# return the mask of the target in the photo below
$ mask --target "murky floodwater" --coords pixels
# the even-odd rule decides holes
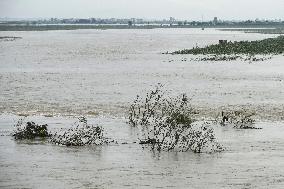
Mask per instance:
[[[22,38],[14,41],[0,42],[0,114],[0,186],[4,188],[206,188],[284,188],[284,123],[264,120],[284,120],[284,56],[278,56],[263,62],[251,63],[239,61],[227,62],[199,62],[189,61],[190,55],[162,55],[163,52],[215,43],[220,39],[237,40],[254,40],[269,37],[269,35],[255,34],[246,34],[234,32],[222,32],[211,29],[203,31],[199,29],[156,29],[152,30],[88,30],[32,32],[0,32],[1,36],[17,36]],[[123,117],[128,106],[136,96],[150,89],[159,82],[164,84],[174,94],[185,92],[192,97],[192,102],[206,116],[218,108],[243,106],[257,112],[262,120],[256,124],[263,130],[240,130],[216,126],[215,130],[218,139],[226,148],[225,152],[214,154],[174,153],[176,152],[156,154],[133,142],[137,141],[137,131],[127,125]],[[14,141],[9,134],[18,118],[15,114],[36,115],[28,118],[38,123],[48,123],[51,130],[69,127],[76,119],[67,115],[77,115],[86,114],[90,116],[89,121],[103,126],[108,136],[118,141],[117,145],[94,147],[62,147],[39,141]],[[58,117],[46,117],[38,115],[62,115]]]
[[[0,96],[0,112],[35,114],[43,113],[48,114],[109,114],[113,115],[124,114],[126,108],[136,95],[145,92],[160,82],[175,93],[186,93],[193,98],[192,103],[205,109],[211,109],[229,105],[245,105],[255,110],[261,109],[260,113],[264,112],[270,114],[271,110],[279,115],[283,110],[284,98],[284,72],[283,56],[277,56],[271,60],[249,64],[241,61],[229,62],[205,62],[183,61],[186,55],[176,56],[160,54],[164,52],[193,47],[197,45],[201,46],[211,43],[218,43],[218,39],[239,40],[253,40],[267,38],[271,35],[224,32],[211,29],[203,31],[199,29],[155,29],[153,30],[89,30],[67,31],[29,32],[1,32],[0,35],[7,36],[19,36],[24,38],[9,42],[0,42],[0,81],[1,85]]]
[[[67,147],[57,146],[39,141],[34,142],[24,141],[18,142],[13,140],[7,135],[11,130],[11,125],[17,120],[16,116],[2,115],[0,119],[1,131],[0,143],[1,161],[0,186],[7,188],[119,188],[202,188],[206,187],[215,188],[284,188],[284,142],[283,138],[284,132],[284,124],[279,122],[271,123],[260,123],[256,126],[264,128],[260,130],[236,130],[232,128],[216,127],[215,131],[219,140],[226,148],[225,152],[213,154],[195,154],[191,152],[164,152],[157,154],[148,149],[144,149],[138,144],[133,142],[137,141],[136,130],[125,124],[125,120],[121,119],[91,118],[90,123],[103,124],[108,136],[116,140],[121,144],[113,144],[109,146],[89,147]],[[39,123],[48,123],[51,131],[64,127],[69,127],[76,118],[59,118],[34,117],[29,118]],[[123,141],[129,143],[123,145]]]

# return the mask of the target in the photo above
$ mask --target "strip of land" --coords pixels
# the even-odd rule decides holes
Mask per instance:
[[[222,31],[235,31],[249,33],[254,33],[271,34],[284,34],[284,27],[279,27],[281,28],[245,28],[237,29],[231,28],[221,29],[218,30]]]
[[[251,55],[275,55],[284,53],[284,36],[280,36],[276,38],[270,38],[262,40],[252,41],[229,42],[225,41],[220,41],[219,44],[215,44],[204,47],[203,48],[199,47],[195,47],[191,49],[186,49],[173,52],[172,54],[188,54],[199,55],[197,54],[206,55],[234,55],[238,54]]]
[[[0,23],[0,31],[38,31],[61,30],[67,30],[90,29],[99,29],[103,30],[108,29],[144,29],[167,28],[204,28],[206,31],[206,28],[213,28],[220,29],[226,31],[241,31],[258,33],[280,34],[284,33],[284,25],[242,25],[238,24],[234,25],[163,25],[156,24],[134,25],[120,24],[114,25],[102,24],[96,25],[98,24],[38,24],[16,23]],[[253,29],[255,28],[265,28],[263,29]],[[242,29],[233,29],[235,28],[244,28]],[[252,29],[246,29],[250,27]],[[274,29],[279,28],[281,29]]]

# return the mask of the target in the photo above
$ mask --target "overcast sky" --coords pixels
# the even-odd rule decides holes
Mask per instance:
[[[98,17],[109,18],[113,17],[118,18],[144,18],[155,19],[168,18],[171,16],[179,19],[196,20],[200,20],[203,14],[204,20],[212,20],[214,16],[216,16],[221,19],[236,19],[238,20],[262,18],[269,19],[280,19],[284,20],[284,0],[0,0],[0,17],[17,18],[48,18],[53,17],[64,18],[68,18],[72,17],[81,18]]]

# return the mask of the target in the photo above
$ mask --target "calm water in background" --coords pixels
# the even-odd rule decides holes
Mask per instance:
[[[10,42],[0,42],[0,128],[0,187],[7,188],[152,188],[205,188],[284,188],[284,182],[284,126],[283,122],[258,122],[257,125],[263,130],[237,130],[215,126],[215,131],[220,142],[226,147],[226,151],[218,154],[168,153],[156,154],[134,143],[137,139],[137,132],[125,123],[125,111],[136,95],[146,92],[159,82],[164,84],[174,94],[185,92],[192,96],[194,105],[202,107],[204,111],[228,105],[235,106],[245,105],[264,114],[275,114],[279,117],[283,117],[284,91],[284,71],[283,56],[277,56],[271,60],[249,64],[241,61],[227,62],[205,62],[181,61],[192,57],[187,55],[180,56],[164,55],[160,53],[214,43],[220,39],[237,40],[253,40],[266,38],[270,35],[221,32],[216,30],[184,29],[156,29],[154,30],[88,30],[32,32],[0,32],[1,36],[19,36],[24,38]],[[70,127],[75,120],[76,115],[88,114],[90,123],[102,125],[105,129],[108,136],[118,141],[130,143],[98,147],[71,148],[56,146],[39,141],[33,142],[26,141],[16,142],[8,135],[19,117],[14,114],[35,115],[28,118],[37,122],[49,124],[51,130]],[[61,115],[58,117],[46,117],[40,116]]]

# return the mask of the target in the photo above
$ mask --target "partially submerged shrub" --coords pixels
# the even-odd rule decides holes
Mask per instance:
[[[18,140],[25,139],[33,139],[39,137],[43,138],[45,137],[49,137],[50,135],[48,132],[47,125],[40,125],[36,124],[33,122],[28,122],[24,123],[24,119],[20,119],[15,126],[15,129],[13,133],[12,134],[13,137]]]
[[[236,111],[228,111],[226,112],[222,111],[220,116],[217,117],[218,122],[222,125],[233,125],[234,128],[241,129],[259,129],[254,126],[255,122],[255,120],[253,117],[255,114],[244,109]]]
[[[157,121],[157,119],[166,119],[165,122],[174,122],[177,124],[182,123],[186,124],[190,124],[193,122],[192,118],[192,114],[193,109],[188,102],[189,100],[185,94],[183,94],[175,98],[168,97],[166,93],[161,90],[163,86],[160,84],[158,84],[155,89],[146,95],[145,100],[138,95],[134,102],[130,107],[129,112],[129,122],[132,126],[143,125],[147,125],[153,121]]]
[[[78,122],[76,122],[76,126],[72,128],[70,128],[64,132],[62,133],[56,133],[52,135],[51,142],[59,145],[72,146],[96,145],[100,145],[104,143],[105,139],[103,135],[103,131],[102,127],[97,126],[93,125],[89,125],[86,118],[84,117],[80,117]]]
[[[189,100],[185,94],[183,94],[174,98],[169,97],[166,93],[161,90],[162,85],[158,85],[156,89],[147,94],[145,99],[138,96],[134,102],[130,107],[129,112],[129,124],[140,128],[142,133],[142,139],[140,140],[140,144],[151,144],[152,149],[169,151],[174,150],[184,151],[191,150],[199,153],[208,146],[218,146],[218,148],[211,148],[210,151],[217,151],[221,150],[221,145],[211,145],[210,143],[217,144],[214,137],[213,130],[202,126],[198,128],[197,126],[193,127],[194,120],[193,117],[194,113],[193,109],[190,105]]]
[[[183,137],[180,145],[183,151],[191,150],[196,153],[199,153],[203,151],[210,152],[223,151],[223,147],[217,142],[214,132],[213,128],[210,125],[210,123],[205,122],[203,123],[196,124],[191,126],[196,128],[194,128],[190,129]]]

